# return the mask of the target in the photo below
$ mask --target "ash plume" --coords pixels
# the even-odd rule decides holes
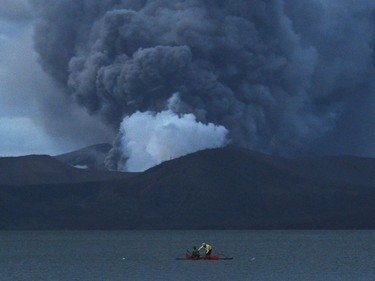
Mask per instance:
[[[375,126],[373,122],[374,86],[374,21],[375,2],[368,0],[351,1],[341,0],[326,1],[320,0],[240,0],[236,1],[184,0],[32,0],[39,19],[35,32],[35,47],[40,56],[41,65],[74,99],[91,113],[103,116],[113,128],[118,129],[123,119],[137,112],[161,112],[168,108],[168,101],[174,93],[179,93],[179,103],[171,110],[176,114],[193,114],[198,122],[215,124],[226,128],[232,143],[265,152],[284,154],[315,152],[375,153],[375,147],[371,151],[369,144],[375,137],[367,135]],[[114,167],[118,166],[118,156],[113,156]]]

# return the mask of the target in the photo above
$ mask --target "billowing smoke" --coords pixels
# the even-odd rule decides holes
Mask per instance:
[[[375,2],[371,0],[305,0],[238,0],[234,1],[214,0],[33,0],[39,19],[35,33],[35,45],[43,67],[74,99],[91,113],[101,115],[116,129],[127,127],[140,112],[155,112],[155,115],[144,115],[157,119],[165,113],[170,96],[179,92],[179,101],[171,110],[182,119],[194,116],[203,124],[211,123],[228,128],[228,136],[234,144],[266,152],[287,154],[313,151],[356,153],[366,153],[359,148],[375,140],[375,135],[368,136],[368,132],[375,131],[374,116],[374,54]],[[108,163],[113,168],[123,166],[122,159],[132,158],[129,148],[124,156],[112,153]],[[116,142],[115,153],[121,146],[122,132]],[[143,133],[138,126],[136,133]]]
[[[170,110],[166,110],[158,113],[146,112],[145,113],[137,112],[125,118],[120,127],[121,141],[122,150],[127,152],[128,160],[124,163],[125,166],[119,168],[126,171],[143,171],[164,161],[188,154],[189,153],[208,148],[214,148],[223,146],[226,142],[226,138],[227,130],[221,126],[215,126],[213,123],[205,124],[198,122],[193,114],[185,114],[178,116]]]

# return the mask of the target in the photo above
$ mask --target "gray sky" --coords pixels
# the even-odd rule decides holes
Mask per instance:
[[[15,156],[29,154],[57,154],[70,151],[91,144],[103,141],[111,141],[111,132],[107,133],[105,128],[97,119],[89,117],[85,110],[73,105],[61,94],[59,90],[41,68],[33,47],[33,20],[27,0],[2,0],[0,7],[0,140],[0,156]],[[79,130],[84,123],[86,130]],[[72,135],[72,131],[82,133]]]
[[[31,20],[30,13],[26,1],[9,1],[2,2],[0,9],[0,135],[1,139],[0,146],[0,153],[2,156],[19,155],[33,153],[50,153],[56,151],[57,149],[41,125],[36,122],[38,115],[38,106],[34,96],[37,91],[42,91],[48,88],[46,81],[42,78],[44,75],[35,60],[35,54],[32,47]]]

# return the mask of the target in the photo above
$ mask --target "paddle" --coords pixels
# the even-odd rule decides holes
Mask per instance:
[[[233,258],[234,257],[229,257],[224,254],[220,253],[217,254],[220,256],[221,256],[223,257],[219,259],[226,260],[232,260]]]

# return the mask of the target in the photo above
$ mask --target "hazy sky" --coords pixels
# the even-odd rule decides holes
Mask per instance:
[[[36,92],[48,88],[43,79],[44,75],[37,63],[35,61],[35,54],[33,51],[31,33],[31,13],[26,1],[15,0],[17,1],[8,0],[10,1],[2,1],[0,8],[0,120],[0,155],[20,155],[30,153],[46,153],[53,152],[55,148],[46,132],[41,125],[36,122],[36,118],[38,115],[38,106],[35,98]]]
[[[89,118],[84,109],[74,106],[59,93],[60,91],[42,69],[37,61],[37,55],[34,50],[33,43],[33,30],[34,20],[31,9],[27,0],[2,0],[0,7],[0,140],[0,156],[12,156],[30,154],[57,154],[70,151],[91,144],[103,141],[111,141],[113,136],[108,136],[102,125],[97,124],[98,120]],[[85,123],[85,130],[80,130],[81,123]],[[55,113],[56,117],[52,118]]]
[[[130,152],[123,151],[125,132],[119,130],[124,118],[138,112],[149,116],[169,109],[178,115],[193,114],[199,123],[225,127],[228,131],[228,137],[233,143],[268,153],[286,154],[313,153],[334,154],[341,153],[375,157],[375,86],[374,82],[375,2],[368,0],[304,0],[251,0],[247,1],[175,0],[168,1],[102,0],[31,0],[2,0],[0,10],[0,155],[19,155],[33,153],[57,154],[100,142],[113,142],[127,158]],[[154,148],[162,132],[156,131],[155,136],[144,146]],[[135,139],[142,137],[142,125],[137,125]],[[178,97],[172,109],[168,103],[172,97]],[[168,123],[161,126],[180,126]]]

